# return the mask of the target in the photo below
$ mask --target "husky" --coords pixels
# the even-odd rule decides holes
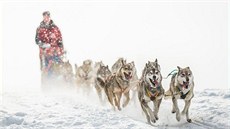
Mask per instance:
[[[111,72],[109,69],[108,65],[106,66],[105,66],[101,64],[100,63],[99,68],[96,75],[95,82],[95,88],[99,97],[99,99],[102,105],[103,103],[104,105],[103,101],[104,103],[104,99],[102,97],[104,89],[105,86],[103,82],[106,82],[106,79],[110,76],[111,76],[112,73]]]
[[[117,106],[118,110],[121,110],[120,101],[120,100],[123,94],[124,95],[126,99],[122,105],[124,108],[129,103],[130,99],[129,92],[131,88],[130,81],[133,75],[133,65],[131,65],[131,63],[126,64],[126,61],[122,60],[121,62],[121,66],[117,72],[115,73],[114,73],[106,79],[106,82],[104,82],[105,86],[105,92],[111,105],[114,107],[114,111],[115,110]]]
[[[93,69],[93,75],[94,81],[97,77],[97,74],[98,70],[100,67],[101,66],[105,66],[103,62],[101,61],[97,62],[95,62]]]
[[[160,70],[160,66],[158,63],[157,59],[153,62],[148,61],[148,63],[146,63],[145,67],[142,73],[142,76],[139,83],[138,98],[141,105],[141,107],[146,116],[147,120],[147,121],[151,126],[152,124],[151,122],[155,123],[158,118],[158,114],[161,102],[164,95],[164,90],[162,86],[162,76]],[[154,110],[152,111],[148,104],[149,102],[153,101],[154,106]]]
[[[73,81],[73,76],[74,78],[73,74],[73,70],[72,66],[69,61],[69,60],[65,62],[64,62],[62,66],[62,74],[65,82],[70,83],[74,82]]]
[[[185,101],[185,105],[183,111],[182,110],[182,115],[186,114],[186,118],[189,123],[193,122],[192,121],[189,117],[189,109],[191,102],[191,100],[194,96],[193,90],[194,88],[194,84],[193,77],[194,79],[192,72],[189,67],[183,68],[177,66],[178,70],[178,73],[174,74],[171,79],[170,88],[165,94],[165,98],[167,98],[171,96],[172,98],[173,105],[172,109],[172,113],[176,113],[176,117],[177,121],[180,121],[181,117],[180,111],[178,107],[177,99],[182,99]]]
[[[135,104],[135,101],[136,97],[138,82],[139,82],[137,74],[137,72],[134,62],[132,62],[128,65],[132,65],[133,69],[133,72],[132,70],[133,75],[130,81],[132,96],[131,100],[133,100]],[[116,73],[121,67],[122,66],[122,62],[126,63],[126,60],[125,59],[121,57],[121,58],[118,59],[114,64],[111,69],[112,73]]]
[[[75,72],[76,83],[79,87],[80,84],[80,86],[82,85],[86,85],[86,87],[90,87],[90,86],[93,82],[93,73],[92,60],[88,60],[90,59],[83,61],[83,65],[78,67],[75,63],[75,68],[76,74]]]

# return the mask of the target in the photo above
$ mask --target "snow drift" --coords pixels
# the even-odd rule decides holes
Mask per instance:
[[[180,122],[176,122],[175,114],[171,113],[172,100],[163,100],[159,113],[159,120],[156,122],[154,127],[147,124],[145,116],[142,112],[138,101],[130,101],[129,105],[121,111],[114,111],[109,104],[101,105],[95,91],[91,91],[89,97],[75,88],[67,88],[57,91],[59,92],[35,92],[33,91],[24,93],[12,92],[4,92],[3,94],[2,105],[0,105],[0,128],[4,129],[8,128],[13,129],[28,128],[26,129],[35,128],[56,128],[60,129],[84,128],[135,128],[194,128],[198,129],[215,128],[230,128],[229,120],[230,116],[229,114],[230,110],[230,94],[229,90],[217,90],[209,89],[199,92],[195,92],[195,96],[192,102],[190,112],[193,123],[187,123],[184,117]],[[183,105],[183,101],[179,101],[180,109]]]

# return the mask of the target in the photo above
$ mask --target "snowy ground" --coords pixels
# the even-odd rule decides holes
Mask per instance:
[[[43,129],[52,128],[60,129],[65,128],[65,129],[80,128],[129,128],[127,129],[136,128],[194,128],[198,129],[215,128],[230,128],[230,94],[229,90],[206,90],[199,92],[195,92],[195,97],[192,101],[192,104],[190,110],[190,116],[194,122],[188,124],[184,118],[178,123],[175,118],[175,114],[171,114],[171,110],[172,102],[169,100],[163,100],[159,113],[159,119],[156,124],[156,127],[151,126],[146,123],[146,119],[141,110],[138,102],[131,101],[128,106],[120,111],[114,111],[109,104],[102,106],[99,102],[95,91],[92,91],[89,96],[84,95],[78,91],[71,89],[66,89],[58,92],[46,93],[30,91],[32,92],[3,92],[0,108],[0,129],[19,129],[24,128],[28,129],[33,128]],[[182,109],[183,101],[179,101],[180,106]]]

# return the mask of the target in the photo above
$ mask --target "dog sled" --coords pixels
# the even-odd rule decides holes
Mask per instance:
[[[55,53],[55,52],[51,54],[50,53],[46,53],[46,51],[42,51],[41,62],[41,82],[42,86],[57,86],[61,84],[67,85],[65,84],[71,84],[73,81],[73,70],[71,65],[69,61],[67,61],[66,56],[66,50],[62,56],[61,54],[61,56]],[[45,46],[48,47],[50,46]]]

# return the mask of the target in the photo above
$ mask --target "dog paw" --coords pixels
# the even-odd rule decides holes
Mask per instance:
[[[123,108],[127,106],[127,104],[122,104],[122,106]]]
[[[176,115],[177,122],[178,121],[180,121],[181,117],[179,113]]]
[[[187,119],[187,122],[191,123],[193,121],[191,119]]]
[[[156,121],[157,120],[160,118],[156,117]]]
[[[156,118],[154,116],[151,120],[151,122],[156,123]]]
[[[155,119],[158,120],[159,119],[157,115],[155,115]]]

